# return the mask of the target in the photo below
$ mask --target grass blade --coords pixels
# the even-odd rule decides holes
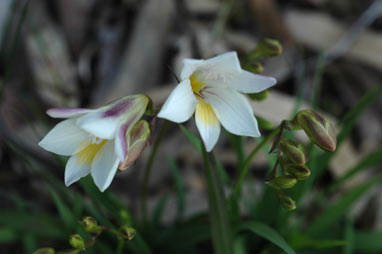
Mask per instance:
[[[190,132],[187,128],[180,124],[179,125],[179,126],[181,130],[186,136],[195,148],[201,153],[202,153],[202,149],[203,145],[201,140],[194,134]]]
[[[318,235],[323,232],[327,229],[333,226],[339,219],[342,216],[348,212],[356,201],[368,190],[377,183],[382,180],[382,176],[380,173],[378,176],[374,177],[369,181],[354,188],[350,191],[343,197],[334,204],[325,209],[322,214],[313,221],[307,229],[307,233],[311,235]]]
[[[345,240],[349,243],[343,247],[343,254],[353,254],[354,250],[354,231],[353,220],[350,215],[347,219],[345,226],[344,234],[345,236]]]
[[[177,220],[181,220],[183,218],[185,207],[185,197],[184,184],[181,176],[180,171],[175,162],[172,158],[168,157],[167,160],[171,168],[173,177],[174,177],[175,183],[175,187],[177,194],[177,202],[178,206],[177,215]]]
[[[208,189],[209,204],[210,216],[211,230],[214,249],[216,254],[233,254],[233,248],[231,227],[228,215],[227,203],[224,194],[220,178],[215,169],[211,166],[209,156],[203,146],[202,152],[205,168],[206,177]]]
[[[351,169],[347,171],[347,173],[343,176],[335,180],[328,189],[328,192],[332,192],[336,189],[346,181],[355,175],[363,170],[371,167],[380,163],[382,163],[382,149],[377,149],[377,150],[371,153],[364,158],[355,166]]]
[[[382,232],[355,232],[354,237],[354,243],[356,251],[358,251],[364,253],[364,252],[371,253],[381,253],[382,251],[382,240],[381,242],[382,236]]]
[[[263,223],[254,221],[252,221],[248,222],[242,223],[237,226],[234,231],[238,233],[239,231],[248,230],[266,239],[283,250],[287,253],[290,254],[294,254],[296,253],[292,248],[279,233],[272,228]]]

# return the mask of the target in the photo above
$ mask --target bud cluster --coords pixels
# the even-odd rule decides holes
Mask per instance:
[[[311,110],[301,110],[292,121],[283,121],[280,126],[280,130],[275,140],[271,149],[271,152],[278,152],[278,158],[274,168],[267,182],[276,190],[279,202],[281,203],[283,207],[289,210],[294,210],[296,207],[294,200],[282,191],[291,188],[299,181],[307,180],[311,173],[308,167],[305,165],[309,158],[308,152],[303,145],[291,139],[283,138],[283,134],[284,130],[289,130],[302,129],[313,143],[317,145],[323,150],[333,152],[336,147],[336,137],[333,126],[331,124],[328,120]],[[279,164],[282,170],[282,175],[277,176],[277,170]]]

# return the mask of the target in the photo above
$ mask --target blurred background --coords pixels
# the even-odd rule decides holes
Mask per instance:
[[[65,248],[67,236],[74,230],[70,227],[57,233],[56,228],[63,224],[59,199],[75,199],[84,204],[92,202],[78,183],[67,189],[63,186],[64,158],[57,158],[38,147],[37,143],[58,120],[48,118],[44,111],[51,107],[98,107],[127,94],[144,93],[150,96],[156,105],[161,105],[176,84],[172,71],[179,75],[183,58],[208,58],[227,51],[236,50],[241,59],[245,59],[260,39],[271,38],[281,41],[284,49],[280,56],[260,60],[264,67],[263,74],[276,77],[278,81],[267,100],[253,103],[255,114],[277,125],[284,119],[290,119],[296,108],[314,108],[326,115],[336,126],[337,131],[341,130],[343,117],[358,103],[363,95],[382,83],[382,1],[329,0],[123,0],[0,0],[0,249],[0,253],[29,253],[38,247],[46,245]],[[354,126],[320,177],[316,179],[314,188],[320,191],[342,178],[341,185],[331,192],[316,196],[307,194],[298,204],[297,214],[304,213],[305,221],[313,220],[322,203],[331,203],[382,171],[381,161],[382,127],[382,101],[380,95],[368,104],[358,117]],[[201,158],[176,125],[171,125],[159,152],[150,178],[149,208],[151,212],[163,198],[168,196],[161,219],[164,224],[174,221],[176,214],[176,195],[171,192],[176,184],[171,164],[179,165],[184,191],[185,219],[208,210],[204,176]],[[382,184],[378,183],[355,198],[338,221],[351,217],[354,230],[375,232],[382,242]],[[140,184],[151,146],[128,171],[117,175],[108,191],[112,193],[139,218],[139,206]],[[269,162],[264,151],[254,159],[245,187],[246,199],[250,204],[260,199]],[[234,180],[237,159],[230,145],[230,135],[222,135],[215,150],[227,172]],[[77,220],[87,213],[85,208],[68,205]],[[246,140],[244,147],[246,154],[254,147],[256,140]],[[196,130],[192,119],[186,126]],[[382,253],[377,247],[369,253]],[[360,253],[356,246],[353,253]],[[244,210],[244,216],[252,211]],[[271,219],[269,225],[277,225]],[[28,219],[28,214],[36,216]]]

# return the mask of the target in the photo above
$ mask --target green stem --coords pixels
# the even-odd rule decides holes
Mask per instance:
[[[116,253],[119,254],[123,254],[124,245],[125,243],[123,239],[119,239],[118,242],[118,244]]]
[[[212,155],[207,153],[204,146],[202,146],[202,153],[204,162],[208,191],[210,218],[210,222],[212,238],[214,250],[216,254],[233,254],[232,234],[230,222],[229,218],[228,213],[227,205],[222,185],[218,174],[215,168],[212,167],[210,158],[208,158]]]
[[[159,147],[167,130],[169,126],[169,121],[165,120],[155,141],[145,169],[144,177],[142,186],[141,191],[141,201],[140,203],[144,221],[146,221],[147,217],[147,205],[148,189],[149,181],[154,161],[156,155]]]
[[[275,129],[257,146],[254,149],[247,158],[244,162],[244,164],[240,171],[238,179],[234,187],[234,189],[233,193],[231,197],[235,198],[239,197],[241,190],[243,182],[248,172],[251,163],[256,154],[275,136],[277,135],[280,130],[280,126]]]

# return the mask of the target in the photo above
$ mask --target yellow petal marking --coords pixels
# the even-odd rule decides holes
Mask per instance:
[[[92,162],[98,151],[105,145],[107,141],[105,140],[103,140],[103,141],[97,144],[90,143],[89,145],[88,145],[75,155],[79,164],[86,164],[90,165]]]
[[[198,102],[196,106],[196,110],[195,117],[199,119],[203,124],[208,125],[215,125],[219,124],[219,122],[213,109],[210,104],[201,99],[198,99]]]
[[[198,79],[198,77],[197,73],[193,73],[190,77],[190,80],[193,92],[196,93],[197,93],[206,85]]]

